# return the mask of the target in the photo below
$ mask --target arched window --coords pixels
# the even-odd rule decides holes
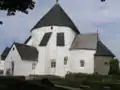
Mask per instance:
[[[64,56],[64,65],[67,65],[68,59],[67,55],[65,58]]]
[[[80,60],[80,67],[84,67],[85,63],[85,61],[84,60]]]
[[[55,60],[51,60],[51,68],[55,68],[56,66],[56,61]]]
[[[33,64],[32,62],[32,69],[35,69],[36,65],[35,61]]]

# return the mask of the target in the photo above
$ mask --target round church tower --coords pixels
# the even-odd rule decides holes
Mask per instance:
[[[69,69],[69,66],[65,65],[64,64],[64,60],[66,56],[69,59],[70,54],[69,51],[71,45],[77,33],[78,34],[80,33],[74,24],[71,20],[58,3],[54,5],[42,19],[35,25],[31,31],[32,35],[31,44],[38,49],[39,54],[39,58],[38,59],[40,63],[39,64],[41,65],[37,65],[36,72],[40,73],[41,74],[54,74],[62,76],[64,76]]]

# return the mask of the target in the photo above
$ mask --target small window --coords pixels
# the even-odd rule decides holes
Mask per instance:
[[[56,66],[56,62],[57,61],[53,60],[51,62],[51,68],[55,68]]]
[[[80,67],[84,67],[85,63],[84,60],[80,60]]]
[[[67,65],[68,59],[68,57],[64,57],[64,65]]]
[[[53,30],[53,26],[51,26],[51,30]]]
[[[14,52],[14,48],[13,46],[13,50]]]
[[[105,66],[106,65],[110,64],[108,62],[104,62]]]
[[[11,64],[12,75],[14,73],[14,69],[15,65],[14,61],[12,61]]]
[[[32,69],[35,69],[36,63],[32,63]]]
[[[45,33],[39,45],[40,46],[46,46],[52,34],[52,32],[47,32],[49,33]]]
[[[57,46],[64,46],[65,44],[64,37],[64,33],[57,33]]]

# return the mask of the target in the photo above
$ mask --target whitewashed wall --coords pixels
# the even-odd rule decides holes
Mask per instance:
[[[95,73],[102,74],[103,75],[107,75],[109,71],[110,67],[110,60],[112,60],[114,58],[110,56],[95,56],[95,58],[94,63],[95,61],[94,65],[95,63],[95,68],[94,69]]]
[[[37,66],[35,71],[37,75],[38,74],[52,74],[56,75],[63,76],[66,74],[66,66],[64,66],[64,57],[67,56],[69,57],[70,55],[69,49],[76,34],[75,33],[73,30],[67,27],[57,26],[53,26],[53,27],[52,31],[50,26],[47,27],[39,28],[40,29],[33,30],[32,34],[33,38],[33,44],[36,48],[37,46],[37,48],[39,52],[39,62]],[[64,32],[65,40],[65,45],[64,47],[60,47],[56,46],[56,43],[57,39],[56,41],[57,33],[60,32]],[[40,42],[42,39],[44,35],[44,33],[46,33],[47,32],[52,32],[52,34],[49,41],[47,46],[43,47],[39,46]],[[56,68],[54,69],[51,68],[51,60],[54,59],[56,60]]]
[[[4,61],[2,60],[0,60],[0,70],[4,70]]]
[[[32,65],[33,61],[21,60],[21,58],[15,46],[14,44],[10,51],[5,61],[4,73],[5,75],[6,69],[11,68],[11,61],[14,61],[15,65],[14,70],[14,75],[26,75],[24,76],[31,74],[32,72]],[[14,47],[14,52],[13,50]]]
[[[90,74],[94,73],[94,58],[95,50],[72,50],[71,52],[70,63],[71,68],[70,66],[71,70],[70,68],[71,72],[77,73],[76,72],[86,73]],[[85,66],[84,67],[80,67],[80,60],[84,60],[85,62]]]

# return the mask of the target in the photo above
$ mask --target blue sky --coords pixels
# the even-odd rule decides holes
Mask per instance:
[[[101,39],[101,41],[118,57],[116,58],[120,58],[120,39],[119,41],[120,35],[120,0],[105,0],[107,1],[103,3],[98,0],[59,0],[59,3],[61,6],[70,17],[76,25],[82,34],[83,33],[93,33],[97,32],[97,30],[99,31],[99,35]],[[45,13],[54,5],[56,0],[35,0],[36,2],[36,8],[35,6],[34,10],[30,11],[28,15],[26,15],[20,12],[17,12],[15,16],[6,16],[6,12],[1,11],[0,14],[0,20],[1,20],[5,23],[1,26],[0,27],[0,52],[2,52],[6,46],[10,46],[14,41],[19,42],[21,43],[25,41],[26,39],[30,34],[30,30]]]

